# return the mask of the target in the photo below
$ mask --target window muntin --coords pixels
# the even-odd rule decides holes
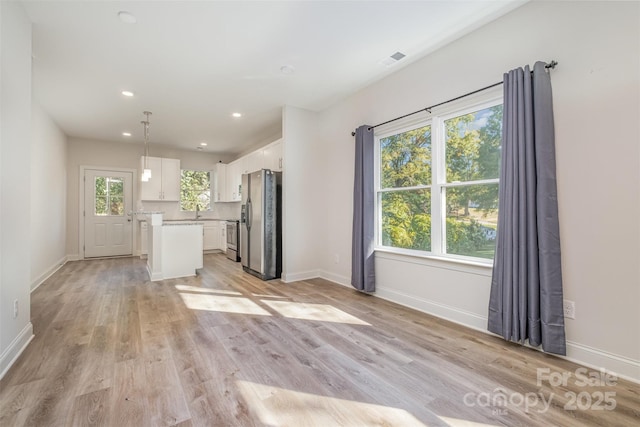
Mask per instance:
[[[182,211],[196,211],[196,205],[200,211],[210,210],[210,173],[206,171],[181,170],[180,193],[180,207]]]
[[[500,98],[490,102],[465,109],[460,108],[441,115],[435,115],[415,126],[377,136],[376,159],[376,184],[378,208],[378,245],[384,248],[441,256],[486,262],[493,259],[497,224],[498,188],[502,118],[502,107]]]
[[[94,184],[95,202],[94,204],[95,208],[94,212],[96,216],[124,216],[124,191],[123,180],[119,178],[99,176],[95,178]]]

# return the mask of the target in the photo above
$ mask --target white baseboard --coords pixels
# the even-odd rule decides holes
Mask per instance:
[[[374,295],[383,299],[439,317],[467,327],[486,332],[487,322],[487,318],[458,308],[432,301],[420,298],[395,291],[378,287]]]
[[[33,326],[31,322],[29,322],[7,348],[0,356],[0,381],[29,344],[34,337],[33,332]]]
[[[281,278],[282,282],[287,283],[315,278],[320,277],[319,270],[311,270],[309,271],[293,273],[286,273],[288,274],[283,273]]]
[[[51,267],[46,271],[34,280],[32,281],[31,286],[31,292],[35,291],[39,286],[56,272],[63,266],[66,264],[68,257],[64,256]]]
[[[567,340],[567,355],[559,357],[584,366],[595,369],[604,369],[620,378],[636,383],[640,383],[640,361]],[[419,298],[388,289],[378,288],[374,295],[380,298],[435,316],[490,335],[496,336],[487,330],[488,318],[440,303]],[[346,278],[323,271],[321,277],[348,287]]]
[[[325,279],[343,286],[347,287],[352,288],[351,284],[350,283],[350,278],[330,272],[321,269],[319,273],[321,278]]]
[[[66,258],[67,260],[67,262],[72,261],[78,261],[84,259],[78,254],[67,254]]]
[[[636,383],[640,384],[640,362],[626,357],[614,354],[588,346],[571,341],[567,341],[566,345],[567,349],[567,355],[561,357],[568,360],[591,368],[598,369],[604,368],[610,373],[615,375],[620,378]]]

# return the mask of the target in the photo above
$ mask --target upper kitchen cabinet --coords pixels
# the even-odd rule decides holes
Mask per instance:
[[[141,201],[180,201],[180,176],[181,172],[179,159],[173,159],[152,157],[148,157],[147,164],[149,169],[151,169],[151,178],[147,181],[141,181],[140,186]],[[141,157],[141,170],[145,169],[145,158]]]
[[[226,177],[227,183],[227,196],[229,197],[229,201],[241,201],[241,177],[245,170],[245,158],[241,158],[227,165],[227,173]]]
[[[264,160],[263,154],[263,150],[259,149],[245,156],[245,170],[242,172],[245,174],[251,173],[264,168],[263,160]]]
[[[281,139],[270,144],[263,149],[263,168],[267,169],[271,169],[273,171],[283,171],[282,141]]]
[[[213,196],[213,202],[225,202],[229,201],[229,196],[227,182],[227,164],[221,163],[217,163],[214,167],[211,176],[211,185]]]

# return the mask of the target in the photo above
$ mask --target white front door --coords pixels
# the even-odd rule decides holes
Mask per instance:
[[[132,173],[115,171],[85,169],[84,181],[84,258],[128,255],[132,255],[132,216],[128,215],[132,206]]]

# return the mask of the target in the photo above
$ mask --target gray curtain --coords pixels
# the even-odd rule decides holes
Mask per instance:
[[[369,126],[363,125],[356,129],[355,140],[355,166],[352,247],[352,271],[351,284],[355,289],[365,292],[375,292],[374,246],[374,222],[375,218],[374,191],[374,141],[373,130],[369,130]]]
[[[516,69],[504,75],[504,105],[497,241],[490,295],[488,329],[508,340],[524,343],[527,339],[532,346],[542,346],[543,351],[566,355],[560,244],[556,183],[554,127],[550,75],[543,62],[536,62],[532,74],[528,67]]]

